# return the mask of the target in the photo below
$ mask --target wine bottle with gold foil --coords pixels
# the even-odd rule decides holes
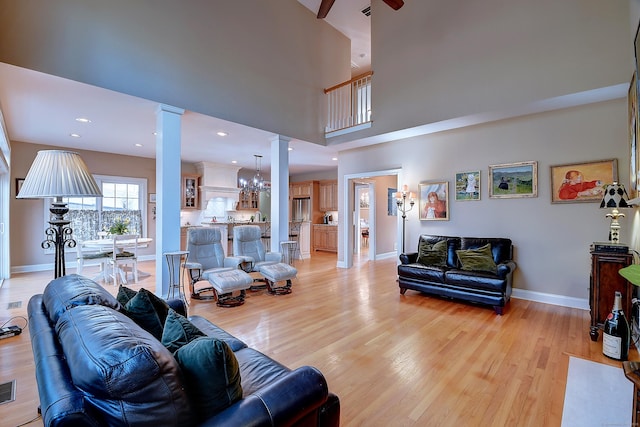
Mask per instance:
[[[622,308],[622,296],[620,292],[616,290],[615,295],[614,304],[611,313],[609,313],[604,323],[603,340],[603,351],[604,355],[613,359],[624,361],[628,359],[628,355],[630,342],[630,331],[628,322]]]

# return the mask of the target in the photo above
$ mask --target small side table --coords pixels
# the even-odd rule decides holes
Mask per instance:
[[[281,241],[281,249],[283,257],[283,263],[290,264],[288,265],[293,265],[295,259],[297,254],[297,246],[298,242],[294,240],[288,241]]]
[[[183,300],[187,306],[189,305],[188,300],[185,295],[183,278],[184,274],[184,263],[186,262],[189,251],[176,251],[174,252],[168,252],[164,253],[167,262],[169,274],[169,281],[168,298],[176,298],[176,289],[178,294],[177,297]],[[183,267],[182,270],[179,268]]]

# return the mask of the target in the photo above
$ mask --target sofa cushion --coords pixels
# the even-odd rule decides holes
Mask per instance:
[[[497,270],[497,267],[493,257],[490,244],[487,244],[477,249],[457,250],[456,253],[461,265],[461,269],[465,271],[482,271],[495,274]]]
[[[122,313],[103,306],[93,305],[79,307],[67,311],[61,316],[56,326],[56,332],[63,350],[73,384],[85,393],[85,400],[101,414],[101,420],[104,425],[189,425],[195,422],[190,402],[181,379],[180,368],[170,352],[155,338]]]
[[[168,314],[169,308],[168,304],[163,300],[142,287],[139,292],[125,304],[124,309],[125,314],[133,320],[144,329],[151,333],[157,340],[161,341],[165,321]]]
[[[169,351],[173,353],[183,346],[197,338],[206,335],[201,331],[186,318],[172,309],[170,309],[165,322],[161,342]]]
[[[228,344],[234,353],[243,348],[247,347],[246,343],[235,337],[226,331],[215,325],[203,317],[196,315],[188,317],[188,320],[209,337],[214,337]]]
[[[513,256],[513,249],[512,240],[505,238],[488,238],[466,237],[462,237],[460,243],[459,249],[477,249],[490,243],[494,261],[497,264],[512,260]]]
[[[225,342],[212,337],[199,337],[178,349],[173,355],[180,366],[184,375],[187,391],[199,417],[202,420],[209,418],[242,398],[242,391],[240,371],[238,362],[233,352]]]
[[[429,266],[442,267],[446,266],[447,252],[447,240],[442,240],[432,244],[422,239],[419,244],[419,248],[417,262]]]
[[[47,310],[49,318],[54,325],[57,322],[59,317],[66,311],[78,306],[89,305],[101,305],[112,308],[116,310],[120,310],[121,306],[115,297],[101,286],[89,278],[75,274],[70,274],[51,281],[46,287],[43,293],[43,303]]]
[[[424,280],[435,283],[444,283],[445,279],[445,269],[438,267],[428,266],[418,263],[411,264],[400,264],[397,268],[399,276],[410,279],[420,281]]]

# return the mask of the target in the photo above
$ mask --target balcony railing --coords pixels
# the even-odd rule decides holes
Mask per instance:
[[[350,80],[329,88],[324,91],[327,96],[327,104],[328,108],[327,123],[325,129],[326,134],[355,127],[371,122],[371,80],[373,72],[369,72],[353,78]]]

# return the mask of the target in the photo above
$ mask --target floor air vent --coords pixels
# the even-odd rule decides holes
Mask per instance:
[[[14,301],[16,302],[12,302],[8,303],[8,309],[13,309],[20,308],[22,305],[22,301]]]
[[[0,404],[8,403],[15,400],[15,386],[16,382],[14,380],[9,382],[0,384]]]

